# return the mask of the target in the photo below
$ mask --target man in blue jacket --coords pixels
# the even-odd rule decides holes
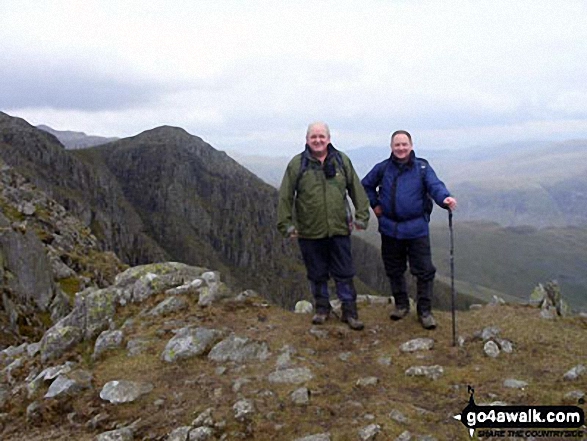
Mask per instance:
[[[432,262],[428,226],[432,204],[430,198],[440,206],[452,210],[456,208],[457,202],[450,194],[443,182],[439,180],[435,173],[426,160],[415,157],[411,136],[407,131],[399,130],[391,135],[391,157],[375,166],[362,181],[371,205],[378,220],[382,243],[381,250],[386,273],[390,280],[395,307],[389,318],[399,320],[408,315],[410,306],[404,274],[409,260],[410,271],[417,279],[417,310],[419,321],[425,329],[435,329],[436,321],[431,312],[431,305],[433,294],[433,282],[436,270]]]

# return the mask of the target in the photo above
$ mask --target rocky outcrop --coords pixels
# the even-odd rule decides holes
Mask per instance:
[[[8,325],[6,329],[12,333],[15,342],[24,337],[37,337],[51,322],[55,323],[71,310],[73,295],[87,286],[108,286],[123,266],[114,254],[99,251],[97,240],[81,222],[69,214],[66,209],[41,191],[14,169],[0,159],[0,206],[3,210],[0,214],[0,286],[3,311],[7,318]]]

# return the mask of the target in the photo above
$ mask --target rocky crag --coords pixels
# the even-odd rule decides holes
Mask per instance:
[[[477,404],[582,404],[587,386],[584,339],[587,324],[584,317],[545,316],[537,306],[508,305],[499,301],[458,314],[458,345],[453,348],[449,313],[437,313],[441,326],[433,332],[423,330],[412,315],[400,322],[389,322],[387,299],[361,295],[358,309],[367,326],[364,332],[353,332],[333,317],[323,327],[310,326],[310,315],[296,313],[274,306],[251,290],[238,293],[227,288],[217,271],[175,263],[160,263],[129,268],[116,276],[113,284],[105,288],[91,287],[77,294],[71,312],[60,319],[39,341],[10,347],[0,352],[0,436],[5,440],[27,439],[128,440],[232,440],[236,439],[317,441],[330,440],[441,440],[469,439],[464,426],[452,418],[468,404],[468,386],[475,387]]]
[[[125,267],[113,253],[100,251],[96,237],[78,219],[70,215],[64,207],[51,198],[0,159],[0,288],[1,294],[0,321],[1,325],[0,346],[31,338],[36,338],[48,327],[70,311],[75,293],[88,286],[105,287],[114,281],[115,275]]]

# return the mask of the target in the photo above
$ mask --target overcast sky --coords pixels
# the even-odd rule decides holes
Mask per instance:
[[[141,1],[54,1],[0,0],[0,110],[25,119],[32,124],[46,124],[58,130],[74,130],[96,135],[126,137],[160,125],[176,125],[206,140],[218,149],[286,156],[302,150],[307,123],[323,119],[331,125],[333,143],[345,150],[366,145],[388,145],[390,132],[400,128],[412,131],[417,145],[438,149],[531,140],[587,138],[587,2],[567,0],[391,1],[290,1]]]

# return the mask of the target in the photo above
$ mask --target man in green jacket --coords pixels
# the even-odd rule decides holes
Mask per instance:
[[[312,320],[312,324],[322,324],[329,318],[331,310],[328,289],[328,281],[331,275],[335,281],[337,295],[342,304],[342,321],[347,323],[351,329],[360,330],[365,326],[358,318],[356,303],[356,293],[353,282],[355,271],[352,259],[350,235],[353,227],[361,230],[366,228],[369,218],[369,201],[349,158],[334,148],[330,142],[330,132],[326,123],[318,122],[309,125],[306,136],[305,151],[297,155],[289,162],[280,188],[278,210],[278,229],[284,237],[297,238],[310,282],[315,304],[316,313]],[[355,221],[348,202],[347,193],[352,200],[355,207]]]

